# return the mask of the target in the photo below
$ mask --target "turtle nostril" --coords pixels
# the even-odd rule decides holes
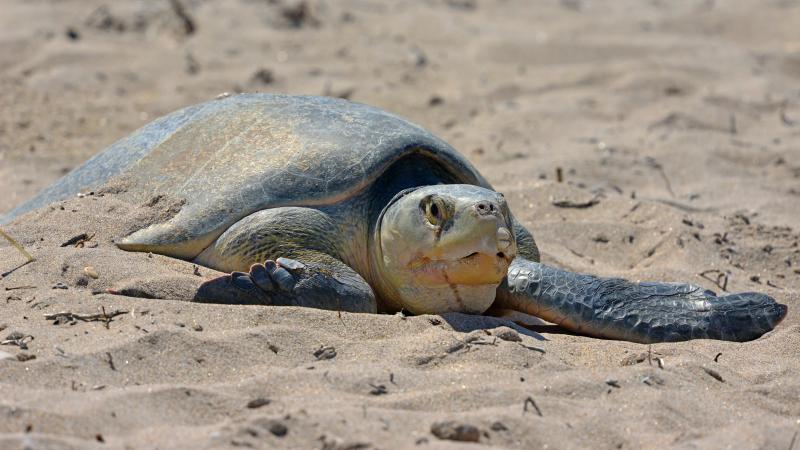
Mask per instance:
[[[499,252],[495,255],[498,256],[500,258],[505,258],[505,254],[503,252]]]
[[[480,202],[475,205],[475,207],[477,212],[481,215],[486,215],[493,214],[495,211],[496,207],[490,202]]]

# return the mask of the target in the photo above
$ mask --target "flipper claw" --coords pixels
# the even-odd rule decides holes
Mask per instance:
[[[208,302],[209,301],[242,304],[270,304],[277,305],[292,304],[298,280],[297,276],[283,267],[290,267],[295,271],[302,271],[306,266],[298,261],[286,258],[278,258],[281,262],[280,266],[273,260],[268,260],[263,264],[252,264],[248,272],[242,272],[236,271],[203,283],[195,297],[196,301]]]
[[[263,264],[253,264],[250,268],[250,275],[255,285],[265,292],[269,292],[274,290],[275,286],[272,279]]]
[[[245,291],[249,291],[255,289],[256,287],[252,279],[248,273],[240,272],[234,272],[230,274],[233,285],[240,289]]]
[[[277,267],[274,271],[270,273],[271,277],[281,290],[285,291],[290,292],[294,289],[296,282],[294,278],[290,272],[285,269],[281,267]]]
[[[248,281],[255,287],[259,288],[265,292],[270,292],[278,289],[285,292],[292,292],[297,282],[294,275],[284,268],[283,264],[279,265],[274,260],[268,260],[263,264],[253,264],[250,268],[249,274],[236,275],[240,278],[236,278],[235,274],[240,274],[240,272],[235,272],[231,275],[235,280],[247,277],[247,281],[240,281],[239,284],[246,289]],[[306,266],[294,260],[282,258],[277,259],[286,265],[294,267],[298,270]]]
[[[303,270],[306,266],[302,263],[293,259],[286,258],[282,257],[278,257],[275,262],[281,267],[293,272]]]

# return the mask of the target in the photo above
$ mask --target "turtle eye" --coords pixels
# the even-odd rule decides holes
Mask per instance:
[[[429,208],[429,213],[433,218],[440,219],[440,212],[437,204],[436,203],[432,203]]]
[[[425,214],[427,220],[431,225],[438,226],[444,221],[446,210],[442,200],[438,198],[426,198],[423,202],[422,208]]]

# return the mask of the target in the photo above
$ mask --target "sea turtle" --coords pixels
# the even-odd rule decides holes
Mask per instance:
[[[464,157],[445,142],[400,117],[366,105],[326,97],[246,94],[225,97],[176,111],[149,124],[106,149],[0,220],[4,222],[25,212],[101,184],[114,177],[128,180],[128,195],[151,196],[164,193],[185,202],[179,212],[166,222],[140,229],[116,243],[123,250],[158,253],[190,261],[231,274],[205,283],[195,296],[200,301],[304,306],[362,312],[408,311],[416,314],[458,312],[481,314],[492,306],[522,311],[585,335],[642,342],[678,341],[699,338],[745,341],[759,337],[783,319],[788,309],[763,293],[742,293],[723,296],[690,284],[627,281],[572,273],[541,264],[533,236],[513,216],[505,200]]]

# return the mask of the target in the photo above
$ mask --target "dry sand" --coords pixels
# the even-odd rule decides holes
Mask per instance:
[[[3,344],[1,351],[35,360],[0,360],[0,448],[476,448],[792,448],[800,448],[800,233],[800,1],[732,1],[434,0],[414,2],[312,1],[305,10],[285,0],[191,1],[108,1],[4,0],[0,13],[0,212],[9,210],[99,150],[163,113],[230,91],[261,91],[345,96],[395,112],[425,126],[460,149],[509,200],[518,217],[535,233],[546,263],[601,275],[691,282],[720,290],[700,273],[714,268],[727,276],[728,291],[762,290],[790,306],[788,318],[773,332],[749,344],[702,341],[648,346],[569,335],[547,327],[530,330],[500,319],[460,315],[411,317],[343,314],[306,309],[195,304],[173,300],[131,298],[93,293],[134,281],[158,287],[165,297],[216,273],[164,257],[120,252],[111,241],[159,217],[162,206],[127,205],[110,190],[33,212],[4,227],[38,259],[0,279],[0,338],[14,331],[33,336],[26,350]],[[479,444],[440,440],[430,432],[433,423],[449,420],[478,427]],[[95,313],[125,310],[111,322],[52,323],[43,316],[62,311]],[[591,198],[597,194],[600,203],[587,209],[559,209],[551,201],[562,197]],[[0,272],[12,271],[25,258],[0,240]],[[59,245],[82,232],[94,237],[81,247]],[[515,328],[522,342],[498,339],[505,327]],[[334,358],[317,359],[319,346],[334,346]],[[563,167],[564,183],[555,182],[556,167]]]

